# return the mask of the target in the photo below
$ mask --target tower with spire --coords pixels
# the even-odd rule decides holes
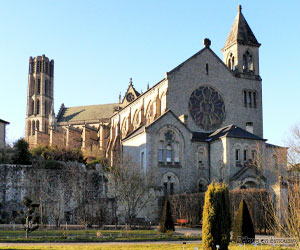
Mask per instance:
[[[54,113],[53,106],[53,97],[54,61],[49,59],[44,55],[33,58],[30,56],[29,61],[28,85],[27,98],[26,125],[25,132],[25,138],[30,142],[30,137],[35,135],[38,132],[48,134],[49,117],[53,117]]]
[[[224,46],[222,50],[224,63],[226,64],[229,69],[242,76],[247,78],[255,76],[259,76],[259,48],[261,44],[258,42],[242,13],[242,8],[240,4],[238,7],[238,12]]]

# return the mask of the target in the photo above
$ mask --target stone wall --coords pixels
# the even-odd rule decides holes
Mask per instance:
[[[74,163],[60,163],[53,161],[49,161],[46,163],[37,163],[32,166],[8,165],[4,164],[0,165],[0,222],[9,223],[16,220],[14,217],[19,210],[23,208],[21,202],[24,196],[27,196],[35,202],[41,204],[40,212],[43,223],[59,224],[62,223],[90,224],[111,223],[112,217],[113,199],[107,198],[107,179],[100,166],[87,167],[83,165]]]

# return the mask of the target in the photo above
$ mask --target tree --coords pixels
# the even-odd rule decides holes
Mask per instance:
[[[13,148],[14,152],[12,158],[12,163],[15,164],[19,164],[30,165],[31,163],[31,155],[28,149],[29,146],[28,143],[22,138],[15,142]]]
[[[175,231],[174,221],[173,220],[171,211],[171,207],[170,203],[168,199],[166,199],[164,203],[163,211],[160,223],[159,230],[160,232],[164,233],[168,231]]]
[[[154,197],[151,192],[152,186],[153,188],[152,181],[154,180],[153,176],[149,173],[147,174],[141,171],[137,164],[133,163],[130,157],[125,157],[121,160],[118,160],[114,166],[109,169],[109,179],[108,183],[115,199],[115,205],[117,209],[124,211],[125,217],[125,222],[131,226],[134,219],[139,213],[143,209],[152,201]],[[116,217],[116,210],[115,215]]]
[[[26,239],[28,239],[28,234],[33,231],[37,230],[39,227],[38,223],[39,221],[39,216],[35,211],[35,209],[39,207],[39,204],[34,204],[28,197],[24,197],[23,201],[22,202],[25,207],[26,207],[25,212],[22,210],[19,212],[22,217],[20,220],[24,227]]]
[[[236,214],[233,226],[233,235],[232,239],[236,242],[251,243],[255,240],[255,234],[253,225],[251,217],[246,203],[244,199],[242,199],[239,206],[238,210]]]
[[[227,250],[230,241],[231,219],[230,206],[229,193],[227,185],[220,183],[211,183],[208,188],[205,194],[205,199],[203,211],[202,239],[203,241],[203,249],[212,250],[217,249],[218,244],[220,250]]]

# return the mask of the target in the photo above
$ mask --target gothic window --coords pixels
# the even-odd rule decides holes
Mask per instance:
[[[33,119],[32,124],[32,133],[30,134],[34,135],[35,133],[35,121]]]
[[[235,65],[234,62],[235,64],[234,57],[231,53],[228,60],[228,68],[233,71],[235,70]]]
[[[148,107],[146,114],[146,123],[148,124],[154,121],[155,116],[154,103],[153,101]]]
[[[122,125],[121,134],[122,132],[122,138],[125,138],[127,134],[128,130],[127,122],[127,118],[124,118]]]
[[[140,112],[138,111],[136,111],[134,116],[133,119],[133,128],[134,130],[138,128],[140,125]]]
[[[164,128],[159,134],[159,138],[157,146],[158,153],[157,155],[157,159],[158,163],[163,164],[179,164],[181,161],[181,145],[182,147],[181,139],[173,130],[169,129],[165,130]]]
[[[40,96],[41,84],[40,79],[38,79],[37,91],[37,95],[38,93]]]
[[[32,100],[31,103],[31,115],[35,114],[34,113],[34,103],[35,105],[34,100]]]
[[[39,120],[37,120],[36,123],[36,130],[39,131],[40,131]]]
[[[166,150],[166,159],[167,163],[172,163],[172,149],[171,145],[167,145]]]
[[[178,191],[179,181],[177,177],[174,173],[170,172],[166,173],[165,173],[162,178],[162,182],[164,190],[164,195],[172,195]]]
[[[250,90],[244,90],[243,93],[243,102],[245,107],[253,108],[257,108],[257,95],[256,91]]]
[[[247,52],[243,55],[243,71],[246,72],[253,71],[253,58],[251,54],[250,55],[249,51],[245,51]]]
[[[165,161],[163,160],[164,154],[164,146],[162,141],[160,141],[158,147],[158,161],[159,163],[163,163]]]
[[[48,80],[45,80],[45,95],[48,95]]]
[[[49,74],[48,73],[48,62],[46,62],[45,65],[45,73]]]
[[[36,108],[35,106],[36,110],[36,114],[39,114],[40,112],[40,102],[38,99],[36,102]]]

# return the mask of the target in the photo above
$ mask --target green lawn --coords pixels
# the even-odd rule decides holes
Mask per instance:
[[[183,244],[147,244],[143,245],[139,244],[132,245],[112,245],[90,246],[79,245],[73,246],[18,246],[0,247],[0,249],[21,250],[25,250],[29,249],[36,250],[44,250],[48,249],[53,250],[90,250],[138,250],[136,249],[143,250],[183,250]],[[184,249],[187,250],[195,250],[196,246],[200,250],[202,250],[201,244],[194,244],[196,243],[191,244],[187,243]],[[289,249],[287,248],[278,248],[280,247],[273,248],[269,246],[262,246],[264,250],[271,249],[278,250]],[[240,246],[234,245],[230,245],[229,250],[241,250]],[[250,250],[257,250],[261,248],[256,249],[253,245],[246,245],[245,249]],[[293,248],[288,248],[291,249]]]

